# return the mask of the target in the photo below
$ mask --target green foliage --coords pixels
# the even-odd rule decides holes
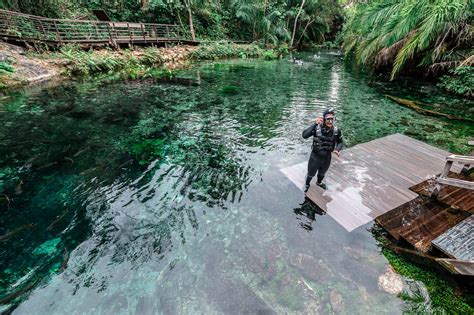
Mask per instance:
[[[472,27],[473,8],[466,0],[423,0],[419,1],[411,0],[396,1],[392,0],[383,0],[357,4],[344,28],[344,46],[347,52],[355,52],[357,61],[362,64],[372,65],[376,68],[391,67],[391,75],[393,80],[408,64],[426,69],[462,61],[472,55],[472,51],[462,52],[466,49],[471,50],[470,44],[474,38]]]
[[[472,301],[473,297],[472,295],[464,297],[455,293],[451,285],[433,271],[413,264],[403,257],[386,248],[385,247],[382,251],[384,255],[389,261],[392,266],[397,272],[406,277],[423,282],[426,286],[430,295],[432,306],[435,309],[442,310],[456,314],[474,314],[474,308],[468,304],[468,300]]]
[[[277,59],[279,58],[277,54],[278,53],[276,53],[272,50],[265,50],[263,53],[263,58],[266,60],[272,60]]]
[[[222,94],[229,95],[234,95],[239,93],[239,87],[231,85],[229,86],[224,86],[221,90]]]
[[[18,82],[10,75],[12,74],[16,71],[14,67],[10,64],[6,62],[0,62],[0,90],[8,88],[10,85],[14,85]]]
[[[164,140],[160,139],[141,139],[138,141],[132,142],[129,147],[129,153],[138,161],[140,165],[145,165],[150,163],[154,160],[163,156],[165,152]]]
[[[6,9],[11,9],[26,13],[55,18],[69,18],[96,19],[91,13],[91,9],[104,9],[113,21],[147,22],[152,23],[168,23],[180,25],[182,34],[191,37],[190,18],[192,19],[195,32],[198,39],[217,40],[229,39],[275,45],[288,44],[292,36],[294,20],[300,7],[301,1],[262,0],[224,1],[180,0],[176,1],[166,0],[146,0],[141,1],[133,0],[109,1],[98,0],[78,1],[56,0],[42,0],[40,5],[34,0],[9,1],[1,6]],[[341,16],[341,8],[337,0],[306,0],[298,20],[295,35],[295,44],[300,46],[314,42],[323,42],[328,33],[335,18]],[[33,25],[22,29],[28,29],[28,34],[39,31]]]
[[[60,48],[59,56],[68,60],[67,68],[69,73],[73,75],[89,75],[99,73],[111,73],[125,67],[126,65],[125,61],[119,56],[108,54],[96,54],[92,52],[87,52],[76,46],[66,45]],[[132,65],[133,61],[129,64]]]
[[[147,48],[136,52],[124,50],[120,52],[108,51],[95,52],[93,51],[83,51],[80,47],[72,45],[64,45],[57,54],[52,56],[62,58],[68,61],[66,65],[67,73],[71,75],[82,76],[86,76],[100,74],[107,74],[120,73],[121,78],[134,80],[139,79],[158,77],[168,72],[156,69],[156,67],[163,65],[163,59],[158,49],[154,48]]]
[[[194,51],[190,55],[192,59],[199,60],[213,60],[229,58],[250,58],[261,57],[265,51],[257,45],[237,45],[225,42],[217,42],[211,44],[205,45],[201,45]]]
[[[470,293],[466,293],[463,295],[456,293],[451,285],[434,271],[425,267],[414,264],[402,256],[397,254],[386,247],[382,247],[382,252],[396,272],[405,277],[422,282],[426,287],[429,293],[433,310],[440,313],[448,312],[454,314],[474,314],[474,309],[473,305],[474,299],[474,294]],[[400,297],[410,303],[412,310],[407,313],[418,313],[423,310],[419,310],[421,301],[419,296],[412,296],[402,293]],[[381,242],[382,246],[388,241],[376,233],[376,238]]]
[[[450,92],[463,96],[474,97],[474,68],[471,66],[464,66],[453,69],[449,71],[450,75],[446,75],[440,78],[440,82],[438,86],[445,89]]]
[[[160,51],[153,47],[151,48],[147,48],[143,49],[143,53],[140,58],[140,63],[146,66],[150,66],[152,67],[159,66],[163,64],[163,59],[159,52]]]
[[[4,62],[0,62],[0,75],[13,73],[15,72],[15,68],[11,65],[8,63]]]

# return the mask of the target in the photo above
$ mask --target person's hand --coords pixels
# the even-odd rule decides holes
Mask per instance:
[[[322,124],[323,122],[324,121],[322,116],[318,117],[317,117],[315,121],[316,124]]]
[[[340,152],[338,150],[334,150],[334,153],[339,157],[340,156]]]

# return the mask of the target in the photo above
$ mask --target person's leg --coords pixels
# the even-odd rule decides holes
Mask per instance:
[[[331,160],[331,153],[329,153],[324,159],[321,163],[319,168],[318,171],[317,182],[316,184],[324,189],[326,189],[327,188],[325,184],[322,183],[322,179],[323,180],[326,173],[329,168]]]
[[[305,182],[305,193],[309,189],[310,183],[312,179],[315,175],[317,171],[320,167],[321,163],[319,159],[313,151],[308,162],[308,169]]]

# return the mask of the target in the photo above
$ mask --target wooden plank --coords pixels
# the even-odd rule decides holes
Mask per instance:
[[[474,276],[474,261],[465,261],[453,259],[441,258],[439,258],[435,261],[439,263],[449,271],[454,274],[459,274],[463,275]]]
[[[472,182],[460,179],[446,178],[440,178],[436,181],[441,184],[455,186],[455,187],[464,188],[468,190],[474,190],[474,182]]]
[[[441,212],[434,216],[426,216],[424,211],[422,209],[421,215],[414,220],[412,225],[407,229],[400,231],[400,236],[409,243],[413,245],[418,251],[425,252],[431,249],[431,242],[439,236],[463,220],[469,215],[461,211],[453,211],[449,208],[445,208]]]
[[[472,214],[474,214],[474,193],[468,189],[459,187],[442,185],[437,197],[438,201],[459,209],[470,212]],[[433,179],[429,179],[422,182],[411,187],[410,186],[410,190],[418,194],[426,196],[430,196],[432,192],[436,185],[436,181]],[[451,172],[448,174],[448,178],[455,178],[468,180],[472,182],[474,181],[473,177],[467,177],[457,173]]]
[[[446,158],[448,162],[449,161],[452,161],[464,164],[474,164],[474,157],[470,156],[452,155],[451,155]]]
[[[436,216],[449,208],[444,205],[430,202],[429,198],[420,196],[376,218],[375,221],[391,234],[396,240],[400,240],[403,233],[410,230],[412,226],[428,221],[431,218]]]

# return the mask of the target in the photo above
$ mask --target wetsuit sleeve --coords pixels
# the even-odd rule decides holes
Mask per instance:
[[[317,125],[315,124],[313,124],[307,128],[303,131],[302,136],[305,140],[306,139],[313,135],[313,132]]]
[[[335,150],[340,151],[343,149],[343,138],[341,130],[339,129],[337,138],[336,143]]]

